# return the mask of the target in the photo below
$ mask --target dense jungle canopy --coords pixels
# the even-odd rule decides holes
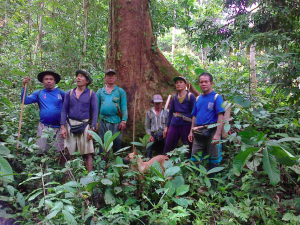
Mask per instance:
[[[84,0],[80,1],[52,0],[1,0],[0,9],[0,201],[0,224],[7,224],[109,224],[300,224],[300,137],[299,133],[300,93],[299,85],[300,59],[299,41],[300,27],[300,2],[296,0],[104,0]],[[208,170],[204,159],[199,167],[185,157],[186,146],[179,145],[165,165],[166,171],[162,172],[159,165],[154,164],[142,180],[137,179],[138,174],[121,161],[132,149],[125,150],[118,154],[110,154],[108,163],[99,152],[99,137],[94,133],[96,152],[94,156],[94,170],[88,173],[83,165],[83,159],[78,156],[71,158],[66,167],[59,166],[57,154],[52,150],[42,157],[36,155],[36,130],[39,120],[39,105],[26,105],[23,114],[20,147],[16,149],[21,107],[20,97],[23,77],[28,76],[32,79],[28,87],[29,94],[44,87],[35,78],[40,71],[52,70],[62,75],[62,81],[56,86],[66,91],[76,86],[74,77],[76,69],[88,69],[93,79],[92,88],[95,92],[104,85],[104,70],[114,67],[119,75],[117,84],[125,90],[128,96],[129,119],[126,131],[123,135],[124,147],[129,146],[133,135],[133,111],[136,106],[135,143],[141,155],[145,155],[147,140],[144,128],[145,113],[151,106],[152,95],[158,93],[165,97],[176,92],[171,78],[180,74],[190,80],[192,93],[199,94],[198,75],[203,72],[210,72],[214,77],[214,90],[225,99],[224,107],[231,108],[231,121],[225,121],[224,129],[230,133],[223,141],[223,160],[215,171]],[[212,187],[208,177],[209,173],[218,171]],[[109,137],[104,142],[108,147]]]

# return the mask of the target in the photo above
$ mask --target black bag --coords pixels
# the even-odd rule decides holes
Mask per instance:
[[[210,137],[211,133],[211,129],[207,129],[206,127],[204,128],[193,131],[193,134],[196,139],[201,139]]]
[[[84,122],[78,125],[73,126],[69,123],[70,127],[70,131],[75,135],[78,135],[83,134],[86,127],[89,123],[90,122]]]
[[[162,141],[163,139],[163,132],[155,132],[157,133],[152,133],[152,135],[154,139],[154,141]]]

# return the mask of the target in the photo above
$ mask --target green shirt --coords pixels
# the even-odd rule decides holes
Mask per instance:
[[[117,86],[115,86],[115,88],[111,91],[111,95],[106,91],[104,87],[98,90],[96,94],[98,99],[98,101],[99,117],[105,121],[113,124],[120,123],[121,121],[127,121],[128,117],[127,106],[127,99],[125,91]],[[119,116],[117,107],[115,103],[117,103],[121,111],[122,115],[122,119]]]

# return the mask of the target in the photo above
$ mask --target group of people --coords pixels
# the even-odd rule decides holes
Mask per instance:
[[[44,89],[35,92],[29,96],[23,91],[30,79],[29,77],[24,77],[21,97],[25,104],[38,103],[40,110],[40,120],[37,133],[37,143],[42,155],[52,146],[42,133],[48,130],[52,131],[55,139],[54,146],[58,151],[68,150],[69,154],[79,151],[85,158],[85,165],[88,171],[93,171],[93,157],[94,149],[92,137],[88,130],[97,131],[103,141],[104,135],[109,129],[114,134],[121,130],[120,135],[114,140],[113,147],[114,152],[121,148],[122,138],[122,132],[125,128],[128,117],[127,106],[127,99],[125,91],[116,85],[117,75],[115,69],[108,69],[105,73],[105,86],[95,93],[87,87],[93,82],[91,76],[87,70],[77,70],[75,74],[77,87],[66,92],[54,87],[61,80],[61,76],[53,71],[45,71],[38,74],[37,78],[44,85]],[[213,78],[210,73],[201,73],[198,78],[202,94],[196,98],[192,93],[187,90],[187,81],[185,77],[181,76],[173,78],[177,93],[172,98],[169,110],[162,108],[163,97],[158,94],[153,96],[153,107],[146,114],[145,126],[146,133],[150,135],[149,142],[155,142],[148,150],[147,157],[152,157],[153,150],[159,151],[160,147],[163,154],[175,149],[179,140],[190,147],[190,153],[186,156],[197,163],[199,158],[194,156],[200,151],[205,155],[209,155],[209,162],[210,168],[216,167],[222,158],[220,141],[224,110],[222,106],[223,98],[212,90]],[[217,124],[212,128],[207,126]]]
[[[161,94],[153,96],[153,103],[154,107],[147,111],[145,123],[146,129],[146,133],[150,135],[150,140],[155,142],[148,150],[148,157],[152,157],[152,149],[158,150],[158,145],[163,148],[163,155],[177,147],[177,145],[180,138],[182,143],[189,146],[190,152],[186,156],[196,163],[200,163],[198,159],[208,155],[209,165],[209,169],[215,168],[222,159],[221,143],[220,142],[225,110],[222,106],[223,101],[222,97],[212,90],[213,78],[211,74],[207,73],[201,73],[198,78],[199,84],[202,94],[196,98],[192,93],[187,90],[187,78],[180,76],[174,78],[175,85],[177,93],[172,98],[169,111],[161,106],[163,101]],[[202,157],[197,154],[202,151]],[[210,176],[214,176],[213,172]]]
[[[40,110],[40,122],[38,126],[37,137],[37,144],[42,154],[48,151],[53,144],[50,139],[43,136],[44,131],[52,131],[55,139],[54,146],[56,150],[62,151],[67,150],[70,155],[77,151],[84,156],[86,169],[91,172],[93,168],[93,159],[94,147],[91,134],[87,130],[98,131],[100,136],[104,141],[104,135],[109,129],[114,133],[122,131],[126,128],[126,122],[128,117],[127,108],[127,99],[125,91],[115,84],[117,77],[115,69],[108,69],[104,77],[106,85],[95,93],[87,87],[93,82],[90,73],[85,70],[77,70],[75,74],[77,87],[66,92],[54,87],[60,82],[61,76],[53,71],[45,71],[38,74],[37,78],[44,85],[45,89],[35,92],[28,97],[27,90],[24,94],[24,88],[31,79],[26,76],[23,81],[23,87],[21,95],[21,101],[25,96],[24,104],[38,103]],[[120,149],[122,138],[122,132],[114,141],[114,149]],[[97,122],[99,117],[99,128]]]

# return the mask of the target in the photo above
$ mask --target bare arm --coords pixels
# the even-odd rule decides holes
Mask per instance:
[[[212,144],[215,145],[219,144],[221,137],[221,133],[223,125],[224,117],[223,113],[219,113],[218,115],[218,119],[217,123],[219,124],[217,127],[216,133],[215,134],[212,140],[213,141]]]
[[[193,137],[192,128],[195,127],[196,117],[194,116],[192,117],[191,128],[190,133],[188,137],[189,141],[192,142],[193,142]]]

